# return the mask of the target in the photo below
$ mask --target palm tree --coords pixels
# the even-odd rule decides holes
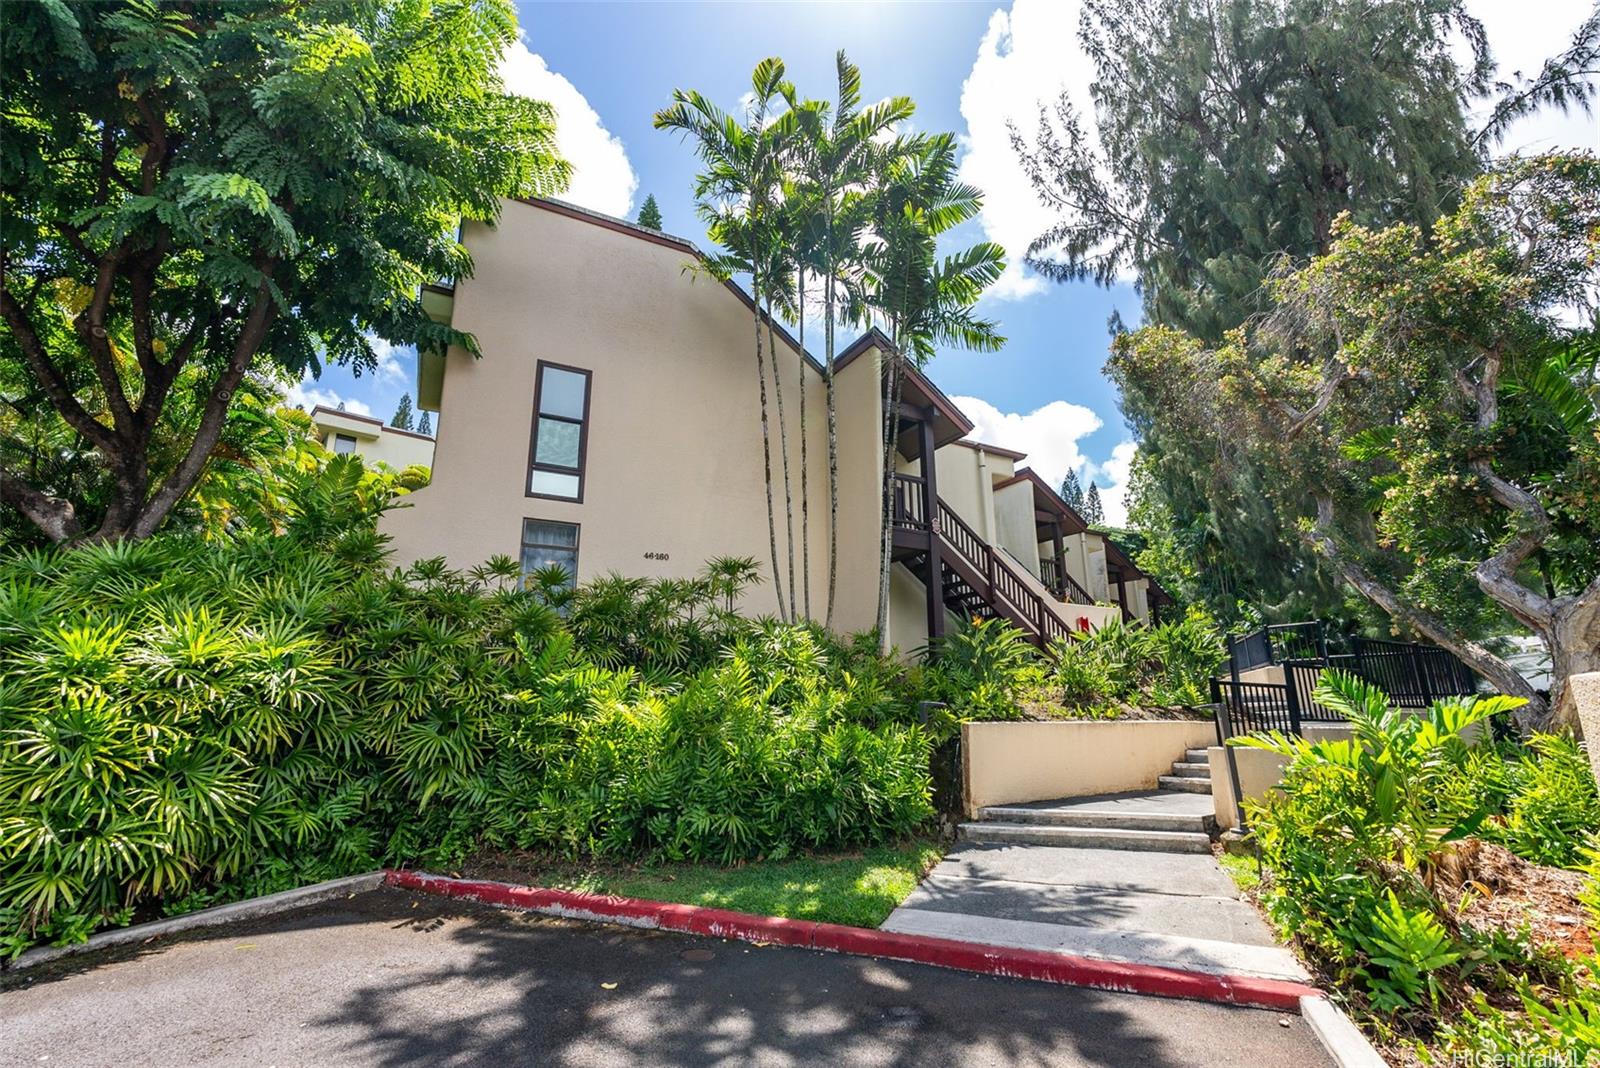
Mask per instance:
[[[837,94],[833,104],[790,100],[790,112],[801,129],[794,143],[800,200],[815,214],[808,227],[816,236],[811,267],[821,279],[824,314],[824,371],[827,435],[829,516],[828,589],[825,623],[831,628],[836,597],[838,562],[838,464],[837,419],[834,384],[835,332],[843,297],[849,304],[858,279],[862,255],[861,241],[870,186],[874,178],[874,146],[878,139],[915,112],[910,97],[893,97],[865,108],[860,107],[860,72],[841,49],[836,55]]]
[[[889,363],[889,390],[884,412],[880,582],[877,620],[880,642],[887,643],[889,582],[892,563],[891,506],[903,363],[908,360],[920,368],[933,354],[936,344],[951,344],[982,351],[996,351],[1003,343],[992,321],[975,317],[972,310],[983,291],[1004,271],[1004,249],[987,241],[940,259],[936,250],[939,236],[977,215],[982,205],[982,192],[956,180],[955,141],[951,133],[898,138],[874,150],[882,175],[872,200],[872,239],[868,246],[869,312],[885,321],[894,350]],[[923,456],[924,465],[934,462],[931,456]]]
[[[675,130],[692,139],[707,169],[696,177],[696,203],[713,239],[729,251],[708,261],[711,270],[725,277],[741,271],[750,272],[769,532],[769,549],[780,618],[789,619],[794,614],[785,602],[778,556],[772,470],[772,448],[762,330],[762,301],[770,286],[765,275],[778,235],[775,205],[785,147],[794,134],[796,121],[787,114],[769,124],[768,118],[775,98],[793,99],[793,88],[783,79],[784,64],[772,56],[757,63],[751,78],[753,101],[745,125],[694,90],[674,90],[672,104],[653,117],[656,128]],[[779,427],[785,470],[787,454],[785,429],[780,412]],[[775,390],[781,391],[777,354],[773,352]],[[791,602],[793,573],[792,519],[790,551]]]

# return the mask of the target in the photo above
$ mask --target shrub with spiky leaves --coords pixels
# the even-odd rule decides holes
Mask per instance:
[[[83,938],[97,926],[389,864],[450,862],[478,843],[722,861],[881,841],[913,831],[929,814],[928,741],[912,720],[901,672],[810,628],[744,621],[730,612],[749,568],[723,560],[691,583],[605,579],[573,591],[524,579],[508,558],[462,573],[433,560],[392,572],[372,520],[391,500],[353,457],[323,457],[284,481],[270,522],[239,513],[211,536],[175,535],[61,551],[31,551],[0,559],[0,950]]]

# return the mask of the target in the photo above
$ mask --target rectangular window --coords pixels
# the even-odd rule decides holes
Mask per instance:
[[[331,444],[333,453],[342,455],[354,452],[357,444],[355,437],[348,435],[335,433]]]
[[[579,525],[525,518],[523,524],[521,547],[521,570],[524,577],[540,569],[555,566],[563,568],[569,577],[566,585],[568,589],[576,583]]]
[[[583,496],[583,478],[588,426],[590,371],[540,361],[538,365],[534,406],[535,410],[530,448],[530,470],[527,494],[531,496],[582,502]]]

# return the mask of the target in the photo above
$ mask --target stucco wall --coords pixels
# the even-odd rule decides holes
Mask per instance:
[[[997,543],[1024,566],[1033,576],[1038,576],[1040,569],[1037,536],[1037,524],[1034,513],[1034,488],[1031,482],[1021,481],[994,491],[993,496],[998,528]]]
[[[1158,776],[1170,773],[1172,763],[1181,759],[1187,749],[1204,747],[1216,737],[1211,721],[1104,721],[969,723],[962,726],[965,799],[969,815],[974,816],[983,806],[1155,788]]]
[[[1232,747],[1232,762],[1238,769],[1242,794],[1235,795],[1228,749],[1213,745],[1208,750],[1215,815],[1219,830],[1233,829],[1238,823],[1235,804],[1239,800],[1260,800],[1281,781],[1283,770],[1288,765],[1288,758],[1265,750]]]
[[[470,567],[499,552],[517,556],[524,517],[579,524],[579,579],[586,580],[610,571],[651,578],[692,576],[713,555],[750,556],[759,562],[763,582],[745,596],[746,611],[777,611],[769,547],[753,325],[750,309],[726,287],[700,271],[690,253],[532,205],[508,201],[497,227],[469,223],[464,234],[476,271],[455,286],[454,325],[475,335],[484,353],[478,360],[455,348],[447,356],[431,483],[382,520],[399,564],[441,554],[455,567]],[[870,627],[876,612],[879,401],[872,380],[877,363],[869,354],[837,375],[840,490],[840,569],[834,623],[842,632]],[[536,368],[540,359],[592,372],[583,502],[556,501],[526,496]],[[806,372],[812,616],[826,613],[828,512],[825,407],[820,374]],[[783,385],[795,514],[795,567],[801,569],[799,423],[800,358],[780,340],[775,364]],[[783,527],[782,461],[775,431],[772,439],[780,573],[787,589],[788,543]],[[769,417],[778,420],[768,351]]]
[[[1585,673],[1568,677],[1567,692],[1574,704],[1580,732],[1586,746],[1591,766],[1597,780],[1600,780],[1600,673]]]
[[[355,438],[354,452],[369,464],[381,463],[398,470],[414,465],[431,466],[435,443],[433,438],[388,427],[376,420],[345,412],[332,411],[318,408],[312,414],[313,424],[323,445],[332,452],[335,445],[335,433]]]

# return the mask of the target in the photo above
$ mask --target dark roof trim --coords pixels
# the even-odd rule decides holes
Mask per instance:
[[[312,409],[310,414],[314,419],[318,412],[324,412],[331,415],[352,419],[363,422],[374,424],[381,428],[385,425],[381,419],[374,417],[327,407],[319,404]]]
[[[637,225],[626,220],[594,211],[571,203],[551,198],[531,198],[517,197],[512,199],[520,203],[546,210],[683,252],[704,259],[700,250],[690,241]]]
[[[889,338],[876,327],[871,327],[836,356],[834,366],[835,372],[841,370],[861,354],[873,347],[878,347],[887,353],[894,352],[894,347]]]
[[[932,381],[909,361],[902,359],[902,370],[906,381],[910,382],[926,394],[934,407],[958,428],[960,437],[970,434],[976,427]]]
[[[952,443],[958,445],[1018,461],[1025,459],[1029,454],[969,439],[962,439]]]
[[[1069,520],[1070,529],[1062,532],[1067,535],[1082,533],[1089,529],[1087,524],[1080,514],[1064,501],[1054,489],[1039,475],[1031,468],[1025,467],[1018,470],[1014,476],[999,483],[993,488],[997,490],[1021,481],[1029,481],[1034,485],[1036,502],[1042,501],[1048,509]]]
[[[1113,561],[1116,570],[1123,571],[1125,579],[1149,578],[1131,560],[1117,543],[1103,532],[1095,531],[1100,536],[1106,547],[1108,570],[1112,569]]]
[[[703,264],[707,261],[704,253],[689,240],[639,226],[626,220],[601,213],[563,201],[549,198],[510,198],[521,203],[678,251],[693,257]],[[732,279],[722,279],[723,284],[753,312],[757,312],[761,317],[786,344],[810,363],[814,370],[821,374],[824,370],[822,362],[801,347],[783,324],[757,307],[755,300]]]
[[[321,405],[316,405],[309,414],[313,421],[319,412],[331,415],[376,425],[382,433],[389,433],[416,438],[432,442],[437,439],[433,436],[387,425],[379,418],[331,408]]]

